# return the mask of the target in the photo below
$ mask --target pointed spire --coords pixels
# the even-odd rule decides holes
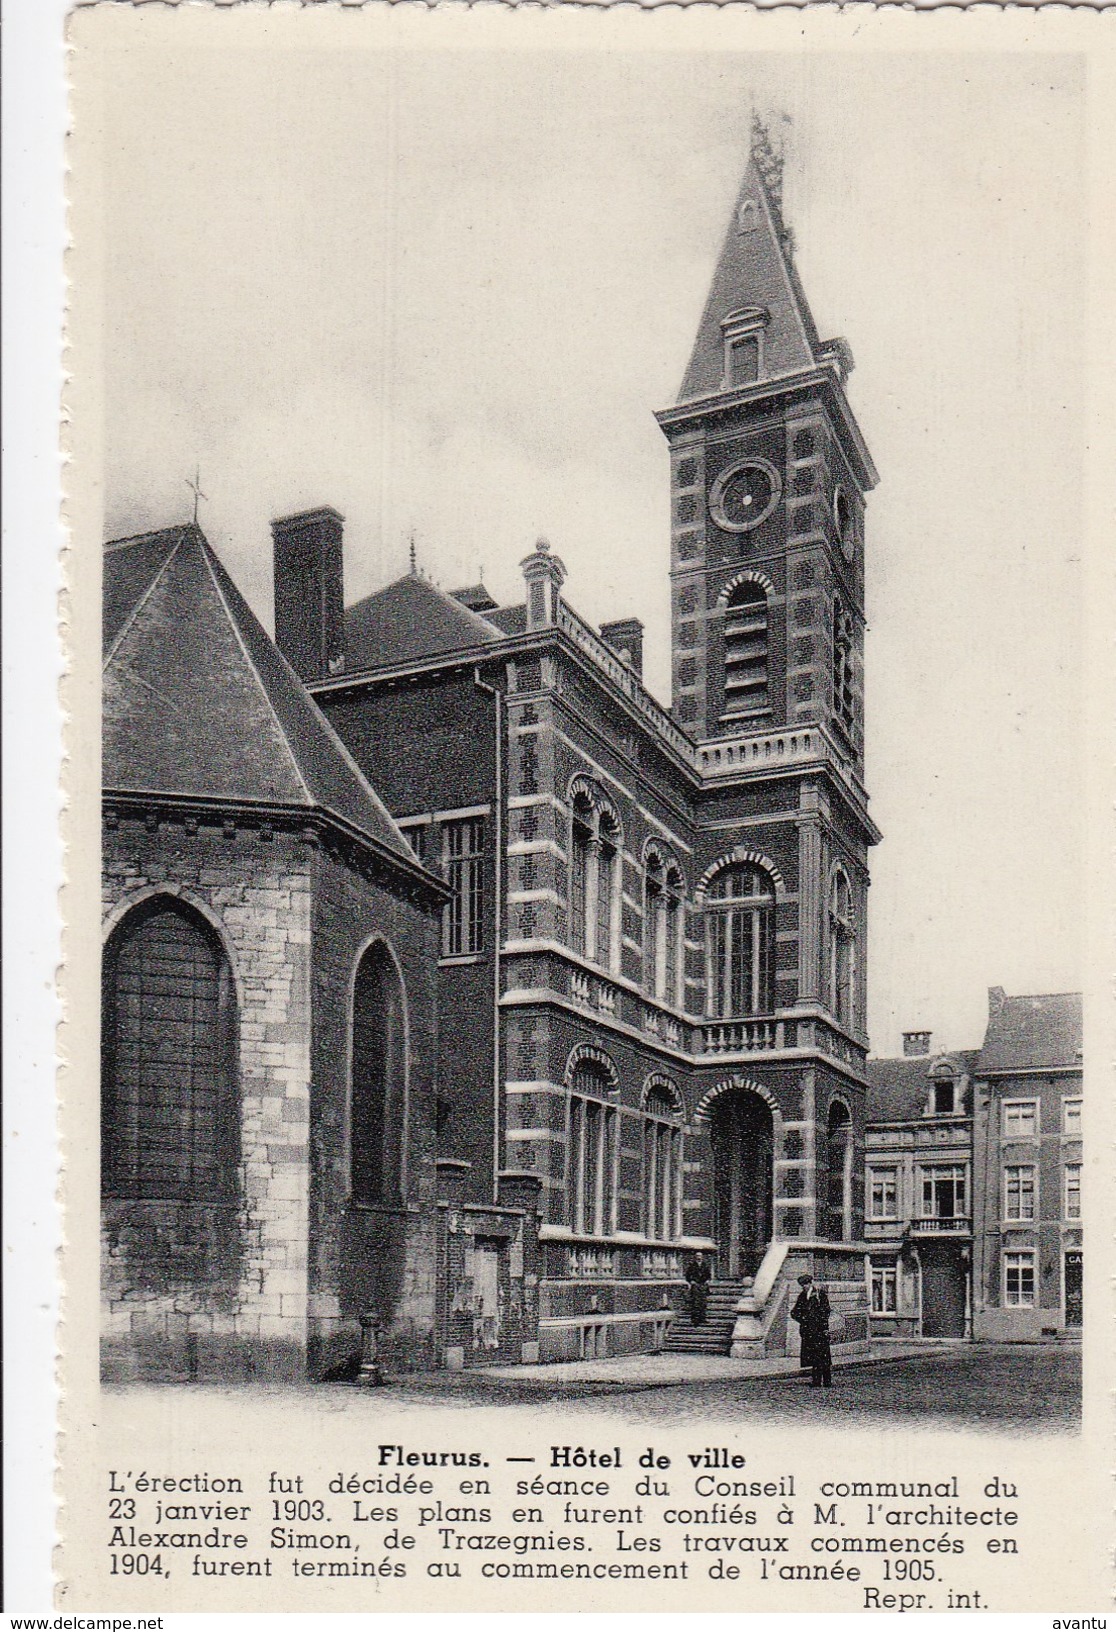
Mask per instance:
[[[416,546],[415,529],[412,527],[409,534],[409,568],[410,576],[417,576]]]
[[[767,124],[754,116],[749,157],[678,400],[686,402],[813,366],[821,359],[819,337],[793,263],[793,242],[781,212],[784,153],[773,144]]]

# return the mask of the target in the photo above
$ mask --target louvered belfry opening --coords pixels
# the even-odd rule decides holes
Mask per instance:
[[[103,978],[102,1184],[106,1195],[123,1198],[228,1203],[236,1201],[239,1154],[239,1111],[236,1062],[236,1008],[231,969],[216,934],[196,911],[175,899],[159,898],[132,911],[118,928],[105,952]]]
[[[725,707],[727,713],[746,714],[762,712],[768,708],[768,611],[766,594],[762,585],[752,580],[737,586],[731,593],[726,606],[725,621]]]

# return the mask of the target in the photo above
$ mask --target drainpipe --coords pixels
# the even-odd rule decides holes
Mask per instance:
[[[494,808],[494,934],[493,957],[493,1084],[492,1201],[497,1204],[499,1197],[499,1174],[502,1164],[502,1153],[500,1123],[502,1104],[500,997],[501,993],[501,955],[503,917],[504,827],[503,792],[503,694],[498,687],[489,685],[481,679],[479,665],[474,671],[474,684],[482,691],[489,693],[494,699],[495,777]]]

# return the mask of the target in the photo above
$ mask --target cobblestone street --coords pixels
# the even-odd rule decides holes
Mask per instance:
[[[432,1374],[369,1392],[372,1399],[444,1400],[448,1405],[473,1400],[515,1408],[545,1406],[559,1412],[592,1402],[594,1409],[612,1410],[632,1421],[761,1418],[767,1421],[827,1418],[849,1425],[855,1419],[901,1423],[905,1427],[946,1422],[1012,1430],[1077,1431],[1080,1412],[1081,1360],[1077,1346],[954,1344],[899,1358],[839,1366],[830,1391],[812,1389],[801,1374],[758,1376],[731,1373],[733,1361],[706,1362],[701,1375],[679,1382],[677,1369],[666,1371],[668,1357],[644,1357],[597,1365],[580,1381],[577,1366],[503,1369],[499,1376],[482,1371]],[[562,1372],[560,1380],[539,1372]],[[655,1379],[660,1365],[664,1381]]]

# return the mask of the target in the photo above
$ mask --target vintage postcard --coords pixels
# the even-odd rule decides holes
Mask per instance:
[[[58,1604],[63,1611],[1039,1611],[1101,1626],[1113,1591],[1110,890],[1111,514],[1101,496],[1112,450],[1113,22],[1100,12],[399,6],[88,6],[71,14],[68,785],[63,1121],[66,1223]]]

